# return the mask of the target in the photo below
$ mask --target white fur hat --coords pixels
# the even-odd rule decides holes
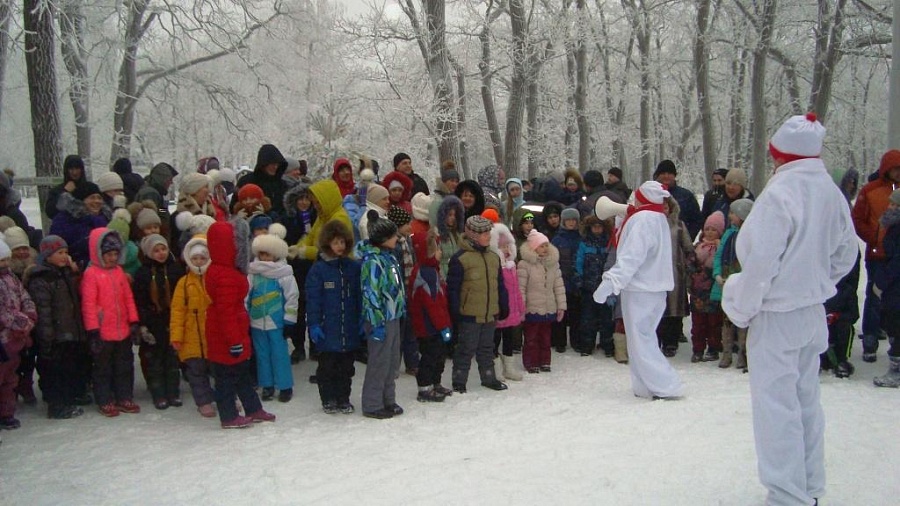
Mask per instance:
[[[268,229],[268,234],[274,235],[278,237],[283,240],[286,236],[287,230],[285,226],[279,223],[272,223]]]
[[[284,240],[275,235],[269,234],[263,234],[254,238],[252,244],[252,252],[254,256],[258,256],[259,252],[265,252],[271,254],[278,260],[286,259],[288,254],[288,245]]]
[[[8,258],[12,257],[11,256],[11,250],[9,246],[2,240],[0,240],[0,260]]]
[[[24,229],[16,225],[5,230],[1,236],[8,247],[12,250],[25,246],[29,246],[28,236]]]
[[[647,203],[662,204],[664,199],[672,195],[666,190],[662,184],[656,181],[647,181],[640,186],[635,192],[635,199],[637,204],[639,205]],[[641,200],[642,196],[644,201]]]
[[[770,142],[770,150],[774,156],[779,154],[791,156],[795,158],[817,158],[821,153],[826,130],[822,124],[818,122],[815,113],[810,112],[805,115],[792,116],[776,131]]]
[[[189,173],[182,176],[179,187],[179,193],[183,195],[193,195],[205,187],[209,188],[210,179],[206,174],[194,173]]]
[[[429,209],[432,201],[432,197],[421,192],[414,194],[411,200],[412,214],[414,219],[424,221],[428,221],[429,217]]]
[[[234,183],[236,178],[235,174],[233,170],[229,168],[221,168],[219,171],[218,178],[219,182],[229,182]]]

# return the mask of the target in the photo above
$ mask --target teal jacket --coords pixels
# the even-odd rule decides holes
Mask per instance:
[[[403,277],[402,270],[392,252],[372,245],[367,240],[361,242],[357,245],[356,258],[361,258],[362,262],[361,274],[362,304],[364,321],[374,327],[383,326],[385,322],[398,319],[406,315],[406,308],[405,281]]]

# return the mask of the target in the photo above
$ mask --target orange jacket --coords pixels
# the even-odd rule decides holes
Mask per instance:
[[[887,173],[894,167],[900,167],[900,150],[889,150],[883,156],[878,170],[879,177],[874,181],[868,183],[860,191],[851,214],[857,235],[866,243],[865,260],[884,260],[883,241],[886,229],[882,228],[879,222],[882,215],[887,209],[891,193],[899,186],[898,182],[890,180]]]

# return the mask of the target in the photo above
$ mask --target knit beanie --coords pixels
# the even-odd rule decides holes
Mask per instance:
[[[739,168],[731,168],[725,177],[726,184],[735,184],[739,185],[743,188],[747,188],[748,184],[748,179],[746,173],[743,169]]]
[[[600,187],[604,185],[604,179],[602,173],[599,171],[591,169],[584,173],[583,180],[585,186],[593,189]]]
[[[567,208],[562,211],[560,216],[561,222],[565,223],[565,220],[570,219],[580,220],[580,214],[578,210],[573,208]]]
[[[742,198],[734,201],[730,205],[730,212],[732,212],[736,215],[743,221],[745,221],[749,215],[752,209],[753,204],[752,200],[746,198]]]
[[[209,186],[210,180],[208,175],[195,172],[183,175],[180,182],[179,189],[179,193],[183,195],[194,195],[203,188]]]
[[[895,189],[891,194],[889,198],[889,201],[894,204],[898,206],[900,206],[900,189]]]
[[[536,230],[532,230],[527,237],[526,241],[529,248],[534,251],[540,246],[545,243],[549,243],[549,240],[546,235]]]
[[[121,251],[123,248],[123,242],[118,232],[111,229],[110,232],[104,235],[101,241],[100,247],[101,255],[112,251]]]
[[[399,228],[411,222],[412,218],[404,209],[398,206],[392,205],[388,211],[387,218],[392,222]]]
[[[149,257],[156,246],[160,244],[165,244],[168,248],[168,243],[165,238],[161,235],[157,234],[152,234],[145,237],[141,240],[140,247],[145,257]]]
[[[393,236],[397,234],[397,226],[391,220],[381,217],[376,210],[369,210],[367,213],[367,229],[370,243],[374,245],[379,246],[387,241]]]
[[[377,205],[378,202],[389,196],[388,190],[382,186],[378,184],[372,184],[368,186],[366,198],[368,203],[371,203]]]
[[[124,188],[123,182],[120,175],[114,172],[107,172],[98,176],[95,182],[101,192],[104,192],[118,190],[123,190]]]
[[[157,213],[153,210],[148,208],[144,208],[139,212],[135,221],[138,228],[142,230],[147,227],[151,225],[161,225],[161,221]]]
[[[250,198],[258,200],[262,200],[265,196],[263,190],[258,186],[254,184],[246,184],[238,190],[238,200],[239,202]]]
[[[415,220],[428,221],[429,217],[429,211],[432,201],[432,197],[421,192],[414,194],[411,200],[412,214]]]
[[[260,252],[264,252],[274,256],[276,261],[287,258],[288,252],[288,245],[284,240],[273,234],[265,234],[254,237],[251,248],[254,255],[258,257]]]
[[[4,240],[11,250],[14,250],[20,247],[29,246],[29,241],[27,233],[22,228],[15,226],[7,229],[3,234]]]
[[[500,223],[500,217],[498,213],[495,209],[490,208],[482,212],[481,216],[489,220],[493,224]]]
[[[441,171],[441,181],[445,183],[452,180],[460,181],[460,177],[459,172],[455,169],[445,169]]]
[[[11,250],[9,246],[2,240],[0,240],[0,260],[6,259],[11,257]]]
[[[719,233],[720,237],[723,233],[725,228],[725,218],[724,214],[720,211],[715,211],[705,220],[704,228],[711,227],[715,229]]]
[[[89,196],[102,193],[99,187],[95,183],[91,182],[85,182],[85,183],[77,185],[75,189],[72,193],[73,198],[83,201]]]
[[[675,165],[672,161],[667,159],[662,161],[658,164],[656,169],[653,175],[653,179],[655,179],[661,174],[666,173],[678,176],[677,175],[677,170]]]
[[[479,234],[490,231],[494,224],[488,219],[479,215],[469,217],[466,221],[465,226],[466,232],[471,232],[475,234]]]
[[[114,230],[119,233],[120,237],[126,240],[130,235],[130,223],[121,217],[117,217],[112,219],[107,226],[109,229]]]
[[[404,160],[411,160],[411,158],[408,154],[401,152],[399,152],[394,156],[393,161],[393,166],[395,170]]]
[[[620,168],[616,167],[611,167],[607,172],[608,175],[612,175],[616,177],[621,181],[623,178],[623,172]]]
[[[713,175],[717,175],[723,178],[723,179],[727,177],[729,170],[724,168],[719,168],[713,171]]]
[[[269,227],[273,222],[272,218],[265,214],[259,213],[252,216],[249,221],[249,227],[251,232],[255,230],[262,229],[268,230]]]
[[[39,253],[44,259],[52,255],[59,250],[64,248],[68,250],[68,246],[65,240],[61,237],[57,235],[49,235],[43,238],[39,246]]]
[[[14,220],[8,216],[0,216],[0,233],[16,225]]]
[[[790,161],[806,158],[816,158],[820,156],[826,130],[818,120],[815,113],[810,112],[805,115],[791,116],[774,134],[769,144],[770,153],[774,157],[780,157]]]
[[[671,194],[666,190],[662,184],[656,181],[647,181],[640,186],[635,192],[635,204],[639,206],[645,204],[662,204],[665,198],[671,197]]]

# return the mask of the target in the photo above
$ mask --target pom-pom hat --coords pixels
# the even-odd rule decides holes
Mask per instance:
[[[789,162],[805,158],[816,158],[820,156],[826,131],[823,125],[818,121],[815,113],[811,112],[804,115],[791,116],[774,134],[769,144],[769,149],[773,158],[780,158]]]

